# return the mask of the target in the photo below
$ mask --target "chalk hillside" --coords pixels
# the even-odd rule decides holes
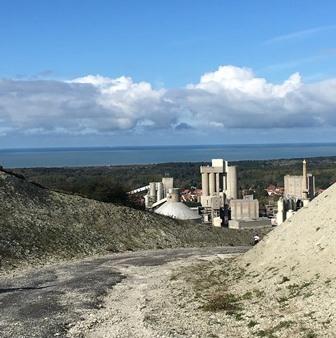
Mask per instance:
[[[272,336],[284,336],[289,335],[306,337],[303,332],[308,332],[307,337],[336,337],[336,235],[336,183],[320,195],[285,222],[267,235],[258,245],[248,252],[237,261],[241,268],[245,270],[244,277],[238,283],[236,287],[237,292],[243,292],[252,288],[266,295],[260,299],[259,303],[250,308],[250,312],[256,312],[259,318],[264,315],[264,328],[267,320],[269,328],[273,325]],[[274,333],[280,329],[281,334]]]
[[[114,204],[100,202],[78,196],[51,191],[28,181],[23,177],[0,169],[0,269],[5,267],[28,262],[45,261],[51,259],[66,259],[96,253],[118,252],[128,250],[155,249],[175,247],[187,247],[233,245],[249,245],[252,237],[252,231],[237,231],[225,229],[217,229],[199,224],[188,222],[183,222],[159,215]]]
[[[285,276],[291,276],[292,279],[301,278],[305,278],[310,279],[319,274],[321,279],[332,278],[336,278],[336,183],[320,195],[285,222],[267,235],[259,245],[245,254],[242,259],[242,265],[248,264],[250,269],[261,272],[269,270],[273,267],[277,267],[279,273]]]

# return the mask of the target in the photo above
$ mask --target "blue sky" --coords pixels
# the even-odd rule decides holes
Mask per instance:
[[[332,97],[335,93],[336,65],[336,1],[240,1],[196,0],[142,1],[64,0],[50,1],[0,0],[0,80],[0,141],[4,147],[39,146],[42,142],[49,146],[161,144],[184,143],[242,143],[242,139],[254,143],[268,143],[275,135],[282,142],[302,142],[310,134],[318,141],[336,141],[334,126],[336,110]],[[269,86],[283,85],[294,73],[300,73],[300,79],[284,95],[276,89],[269,91]],[[261,91],[251,93],[250,86],[254,86],[253,78],[264,79],[266,83]],[[232,89],[228,83],[233,79],[225,76],[234,69],[233,78],[241,81]],[[304,102],[312,100],[310,106],[303,111],[297,108],[299,98]],[[212,73],[211,84],[204,85],[200,79],[206,73]],[[125,90],[116,98],[114,88],[121,85]],[[306,118],[314,122],[305,124],[298,117],[307,112]],[[83,81],[88,75],[105,77],[109,81],[90,78]],[[239,69],[249,69],[251,74],[240,75]],[[111,80],[130,77],[131,83],[123,80],[116,83]],[[257,118],[261,119],[260,127],[251,122]],[[248,101],[259,109],[246,108]],[[213,124],[203,129],[205,119]],[[151,90],[137,84],[150,84]],[[235,68],[224,68],[218,73],[220,66],[230,66]],[[331,92],[324,98],[325,87]],[[217,81],[221,90],[212,85]],[[232,113],[237,117],[230,121]],[[13,100],[14,91],[18,100]],[[58,93],[55,98],[55,85]],[[199,97],[206,97],[202,102]]]

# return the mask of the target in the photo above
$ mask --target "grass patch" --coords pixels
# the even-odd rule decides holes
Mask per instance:
[[[273,332],[271,328],[270,330],[260,330],[255,333],[258,337],[276,338],[276,337]]]
[[[277,330],[279,330],[285,328],[290,328],[294,322],[290,320],[286,321],[283,321],[278,324],[275,328]]]
[[[244,320],[244,318],[243,313],[239,312],[237,312],[231,315],[238,321],[240,321]]]
[[[248,300],[252,298],[253,296],[253,292],[249,291],[247,292],[240,297],[241,300]]]
[[[312,292],[309,292],[305,294],[304,293],[303,298],[308,298],[314,295],[313,294]]]
[[[299,285],[300,284],[291,284],[287,286],[287,288],[289,291],[289,297],[287,298],[293,298],[302,294],[302,290],[303,291],[312,284],[311,280],[310,282],[305,282]]]
[[[288,320],[290,321],[283,321],[271,328],[264,330],[260,330],[255,333],[258,337],[276,338],[274,337],[276,337],[275,333],[283,329],[286,329],[291,327],[294,323],[295,322]]]
[[[285,297],[281,297],[277,299],[279,303],[284,303],[288,301],[289,299],[290,298],[283,296]]]
[[[236,314],[243,310],[240,301],[240,297],[230,293],[221,293],[213,296],[204,304],[200,307],[205,311],[215,312],[218,311],[224,311],[228,314],[231,315]]]
[[[278,283],[281,284],[285,283],[291,280],[286,276],[283,276],[281,281]]]
[[[248,324],[246,325],[250,328],[252,328],[256,326],[257,324],[258,326],[258,322],[254,320],[250,320]]]
[[[310,311],[309,313],[305,313],[304,316],[305,317],[311,317],[309,318],[313,319],[315,318],[313,316],[316,311]]]
[[[265,291],[257,289],[254,289],[253,292],[255,296],[255,297],[260,298],[265,297]]]

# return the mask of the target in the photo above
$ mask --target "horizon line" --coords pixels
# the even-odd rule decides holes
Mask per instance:
[[[109,146],[61,146],[39,147],[26,147],[0,148],[0,152],[9,151],[18,151],[41,150],[76,150],[113,149],[130,149],[153,148],[169,148],[173,147],[177,148],[196,147],[218,147],[241,146],[275,146],[298,145],[309,145],[313,146],[320,145],[336,145],[336,140],[331,142],[295,142],[273,143],[242,143],[222,144],[218,143],[210,144],[190,144],[186,145],[180,144],[175,145],[171,144],[165,145],[131,145]]]

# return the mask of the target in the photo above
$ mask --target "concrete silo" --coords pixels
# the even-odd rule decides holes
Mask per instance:
[[[229,166],[227,167],[226,180],[226,198],[229,199],[237,199],[238,197],[238,191],[237,184],[238,186],[237,177],[237,167],[235,166]]]

